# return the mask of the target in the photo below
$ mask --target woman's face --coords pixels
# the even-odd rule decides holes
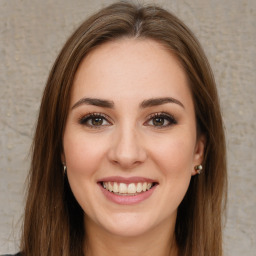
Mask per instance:
[[[191,94],[185,74],[175,57],[157,42],[147,39],[142,40],[134,39],[122,39],[117,41],[105,43],[91,52],[81,63],[75,77],[71,97],[71,103],[63,139],[64,149],[62,160],[66,163],[68,179],[72,190],[75,197],[85,213],[86,228],[93,228],[122,236],[137,236],[149,231],[155,230],[162,231],[175,225],[177,210],[188,188],[191,176],[195,174],[194,166],[202,162],[204,143],[203,138],[197,139],[194,107]]]

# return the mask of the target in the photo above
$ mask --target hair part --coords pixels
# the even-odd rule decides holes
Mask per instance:
[[[203,163],[204,171],[201,175],[192,177],[189,188],[178,210],[175,234],[180,254],[186,256],[222,256],[222,215],[226,198],[226,157],[225,140],[218,96],[214,79],[211,69],[203,50],[191,31],[174,15],[156,6],[140,6],[125,2],[118,2],[103,9],[86,20],[73,34],[67,41],[55,62],[51,71],[44,91],[35,134],[32,147],[32,160],[30,170],[21,249],[25,256],[39,255],[44,256],[77,256],[83,255],[84,243],[86,236],[83,223],[83,211],[75,199],[70,189],[67,177],[63,176],[63,168],[61,160],[63,134],[70,105],[70,96],[74,77],[80,63],[88,53],[103,43],[122,38],[149,39],[159,42],[176,55],[186,74],[194,102],[197,124],[198,134],[204,134],[206,141],[205,155]]]

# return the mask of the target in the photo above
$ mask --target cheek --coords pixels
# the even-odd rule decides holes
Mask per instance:
[[[104,154],[105,149],[102,142],[100,143],[96,141],[89,136],[85,136],[84,134],[80,133],[73,133],[72,137],[68,132],[64,137],[64,148],[65,158],[69,173],[75,173],[81,175],[91,175],[95,171],[97,166],[100,162],[101,159]]]
[[[152,157],[157,164],[157,165],[161,166],[162,171],[167,175],[171,175],[170,174],[179,176],[183,173],[187,173],[191,174],[192,169],[193,165],[194,149],[194,145],[193,140],[187,136],[178,136],[173,136],[162,140],[158,140],[158,143],[155,143],[156,146],[154,148],[151,152]]]
[[[95,193],[95,184],[97,171],[99,168],[104,149],[100,143],[95,143],[95,140],[91,140],[90,136],[85,136],[85,134],[80,132],[72,131],[72,133],[67,131],[65,134],[63,142],[64,146],[64,151],[67,168],[67,175],[70,186],[73,193],[77,201],[84,211],[91,211],[93,202],[92,197]]]
[[[159,200],[159,204],[164,208],[167,215],[171,212],[175,212],[183,199],[186,193],[190,183],[193,166],[193,143],[188,140],[181,140],[172,138],[169,143],[163,142],[158,144],[154,151],[154,164],[162,174],[162,176],[160,180],[160,184],[162,184],[162,195]]]

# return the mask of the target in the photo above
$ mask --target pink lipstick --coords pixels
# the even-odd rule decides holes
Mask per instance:
[[[158,184],[157,182],[151,179],[146,178],[142,177],[130,177],[128,178],[124,177],[114,176],[112,177],[108,177],[101,179],[98,183],[104,195],[111,201],[118,204],[125,204],[123,205],[135,204],[145,200],[150,197],[155,190]]]

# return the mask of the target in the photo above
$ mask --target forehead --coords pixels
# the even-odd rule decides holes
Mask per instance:
[[[177,97],[181,97],[190,96],[190,92],[185,73],[176,56],[159,43],[149,39],[126,39],[128,38],[105,43],[92,51],[83,59],[76,73],[73,85],[71,101],[78,100],[81,96],[94,97],[102,97],[114,100],[134,98],[147,98],[168,96]]]

